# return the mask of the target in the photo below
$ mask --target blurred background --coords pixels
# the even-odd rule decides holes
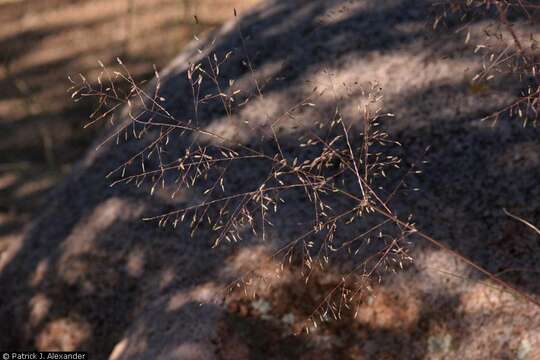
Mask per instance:
[[[166,65],[194,35],[208,31],[233,17],[234,7],[240,12],[255,4],[257,0],[0,0],[0,254],[21,231],[43,203],[45,193],[68,173],[73,163],[82,156],[98,130],[82,128],[92,109],[91,102],[74,103],[67,91],[70,86],[69,77],[81,73],[90,79],[96,79],[99,60],[107,66],[115,66],[117,57],[121,58],[137,81],[152,78],[154,63],[158,69]]]

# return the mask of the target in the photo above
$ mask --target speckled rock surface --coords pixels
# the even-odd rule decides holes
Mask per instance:
[[[238,263],[257,263],[257,257],[245,256],[243,245],[211,249],[211,240],[202,233],[196,238],[144,222],[140,218],[172,209],[170,201],[124,184],[111,188],[105,175],[140,149],[142,143],[132,140],[118,146],[106,145],[96,152],[91,148],[70,177],[50,194],[50,202],[22,240],[0,258],[0,348],[85,349],[93,354],[92,358],[135,359],[288,358],[292,357],[321,358],[529,358],[539,355],[540,310],[521,299],[495,289],[480,276],[448,254],[418,239],[413,249],[414,267],[389,277],[360,308],[359,316],[310,335],[295,337],[280,332],[300,314],[301,298],[315,298],[301,281],[291,280],[279,291],[261,296],[272,306],[259,303],[250,311],[240,299],[225,304],[218,290],[229,279],[226,270]],[[166,99],[165,106],[177,117],[191,116],[191,89],[186,78],[187,63],[201,60],[207,51],[222,54],[242,47],[238,32],[240,25],[255,70],[254,74],[236,57],[222,66],[221,72],[251,93],[256,93],[250,77],[256,76],[263,85],[264,99],[256,99],[228,119],[221,108],[208,105],[200,110],[204,126],[248,143],[255,128],[309,95],[314,86],[337,84],[335,89],[314,100],[321,112],[303,114],[307,120],[334,108],[337,95],[345,113],[353,114],[357,85],[376,80],[384,90],[383,108],[397,115],[383,124],[393,138],[402,143],[404,161],[413,163],[430,146],[422,174],[410,181],[421,190],[394,204],[400,214],[413,213],[419,228],[486,268],[534,296],[539,296],[539,237],[503,213],[504,207],[536,224],[540,223],[540,154],[539,129],[503,119],[494,127],[477,119],[517,96],[516,84],[502,80],[486,93],[471,92],[467,80],[480,64],[458,35],[430,32],[429,2],[408,0],[339,1],[335,0],[267,1],[206,38],[191,44],[162,74],[162,94]],[[289,214],[278,227],[277,233],[285,242],[293,236],[295,218],[306,204],[289,202]],[[248,184],[258,169],[249,167],[237,180],[237,186]],[[247,119],[253,127],[242,126]]]

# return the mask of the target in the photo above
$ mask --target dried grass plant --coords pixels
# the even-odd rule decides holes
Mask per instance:
[[[165,106],[159,72],[155,70],[155,83],[149,90],[137,83],[119,59],[120,71],[110,71],[101,63],[102,72],[95,86],[83,76],[73,80],[72,96],[77,101],[87,98],[95,99],[98,105],[86,127],[102,121],[111,121],[114,130],[105,142],[140,142],[140,150],[110,172],[111,186],[130,183],[151,193],[164,192],[172,199],[183,196],[181,207],[144,219],[156,222],[161,227],[177,228],[195,238],[199,232],[205,238],[212,234],[211,247],[248,241],[263,241],[273,249],[272,256],[286,266],[299,270],[307,282],[314,271],[325,271],[337,263],[342,274],[341,280],[314,310],[306,330],[329,317],[340,318],[343,312],[351,312],[347,304],[368,290],[370,281],[378,281],[385,272],[399,270],[414,260],[408,253],[413,236],[422,238],[467,263],[504,289],[515,293],[540,306],[538,301],[416,228],[411,216],[403,218],[392,207],[393,197],[406,187],[408,177],[420,172],[421,159],[404,169],[395,149],[401,145],[392,140],[380,125],[382,119],[393,116],[380,109],[381,89],[376,83],[366,85],[359,100],[355,119],[345,115],[340,98],[335,95],[335,103],[325,120],[305,125],[297,120],[306,109],[317,109],[317,97],[333,88],[314,88],[311,94],[277,116],[260,114],[264,121],[257,125],[243,124],[250,136],[247,142],[209,129],[203,108],[215,109],[218,103],[224,117],[230,121],[250,102],[264,98],[264,88],[257,79],[242,33],[238,32],[243,48],[221,54],[200,49],[199,53],[208,53],[201,62],[188,64],[186,74],[191,90],[192,106],[179,116]],[[274,241],[271,230],[290,202],[300,198],[310,205],[308,219],[285,244]],[[511,59],[501,54],[495,56],[476,80],[489,77],[490,71],[511,61],[522,66],[519,71],[536,71],[536,64],[517,49]],[[231,58],[244,63],[251,73],[249,90],[240,88],[221,69]],[[525,105],[535,119],[538,105],[538,89],[531,88],[530,93],[504,111],[519,112]],[[257,168],[260,176],[241,181],[247,169]],[[482,3],[489,8],[489,1],[469,1],[462,5],[475,9]],[[121,108],[127,121],[117,123],[116,118]],[[251,274],[231,282],[233,287],[244,282]],[[448,10],[457,13],[464,8],[450,4]],[[510,5],[499,4],[497,8],[504,15]],[[120,80],[127,84],[123,91],[116,85]]]

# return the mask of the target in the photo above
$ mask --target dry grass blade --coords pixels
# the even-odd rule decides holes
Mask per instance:
[[[511,213],[504,208],[503,209],[504,213],[514,219],[524,224],[534,231],[536,234],[540,235],[540,229],[532,224],[526,220]]]

